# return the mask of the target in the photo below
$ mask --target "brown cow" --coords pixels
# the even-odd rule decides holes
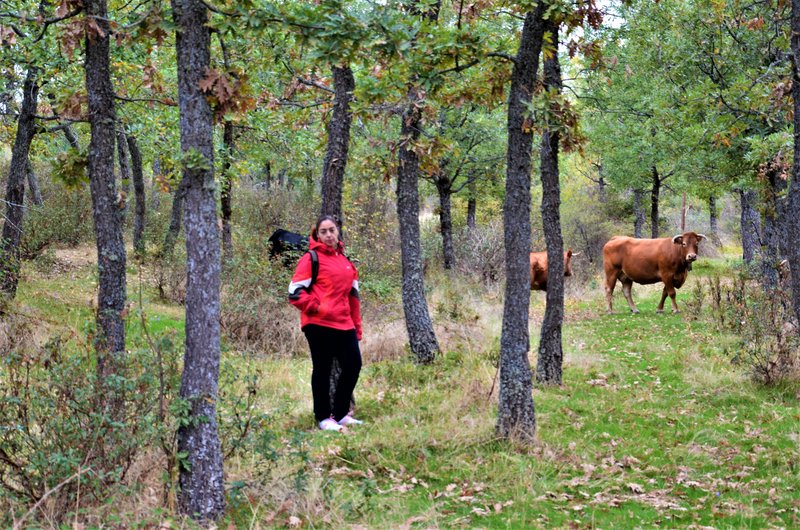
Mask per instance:
[[[548,271],[548,264],[547,251],[535,252],[530,253],[531,281],[531,290],[539,290],[546,291],[547,287]],[[564,276],[568,277],[572,275],[571,262],[571,258],[579,253],[574,254],[570,248],[564,255]]]
[[[631,297],[631,288],[633,283],[648,284],[663,282],[664,286],[657,312],[663,312],[664,303],[668,294],[671,299],[674,313],[679,311],[676,302],[676,289],[683,285],[693,262],[697,259],[698,243],[707,237],[691,231],[671,238],[645,239],[638,239],[622,236],[614,236],[603,248],[606,283],[605,288],[608,312],[612,313],[612,297],[617,279],[622,283],[623,292],[630,308],[633,313],[639,313]]]

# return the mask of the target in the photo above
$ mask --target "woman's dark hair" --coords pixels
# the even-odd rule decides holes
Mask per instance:
[[[311,235],[314,240],[318,240],[317,234],[320,226],[322,222],[326,221],[332,221],[336,226],[339,233],[339,239],[341,239],[341,231],[339,223],[335,217],[329,214],[325,214],[320,216],[311,231]]]

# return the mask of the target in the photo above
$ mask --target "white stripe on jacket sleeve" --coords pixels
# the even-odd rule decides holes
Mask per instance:
[[[310,286],[311,282],[311,278],[307,279],[290,283],[288,289],[288,294],[291,295],[295,293],[298,289],[302,288],[306,288],[306,289]]]

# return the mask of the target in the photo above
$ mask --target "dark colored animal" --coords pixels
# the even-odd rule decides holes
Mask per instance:
[[[548,273],[548,262],[547,251],[535,252],[530,253],[531,281],[531,290],[537,290],[546,291],[547,287]],[[570,248],[564,255],[564,276],[568,277],[572,275],[571,260],[574,255],[578,255],[579,253],[574,254]]]
[[[271,243],[270,250],[270,258],[275,258],[291,251],[304,252],[308,249],[309,243],[308,237],[300,234],[281,229],[277,229],[267,240]]]
[[[698,245],[706,236],[691,231],[671,238],[645,239],[638,239],[622,236],[616,236],[606,243],[603,250],[605,277],[605,290],[608,312],[612,313],[612,296],[618,279],[622,284],[623,292],[633,314],[639,312],[632,299],[631,290],[633,283],[648,284],[663,282],[664,286],[657,312],[662,313],[667,295],[671,298],[674,313],[679,311],[676,301],[676,290],[683,285],[694,262],[698,255]]]

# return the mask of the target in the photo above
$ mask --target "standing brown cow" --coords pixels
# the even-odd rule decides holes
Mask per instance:
[[[547,251],[535,252],[530,253],[531,281],[531,290],[539,290],[546,291],[547,287],[548,271],[548,264]],[[579,253],[574,254],[570,248],[564,255],[564,276],[568,277],[572,275],[571,262],[571,258]]]
[[[663,312],[664,303],[668,294],[671,299],[674,313],[679,311],[676,302],[676,289],[681,287],[686,279],[692,263],[697,259],[698,243],[707,237],[691,231],[671,238],[645,239],[638,239],[622,236],[614,236],[603,248],[606,283],[605,288],[608,312],[612,313],[612,297],[617,279],[622,283],[623,292],[630,308],[633,313],[639,313],[631,297],[632,283],[649,284],[664,282],[664,287],[657,312]]]

